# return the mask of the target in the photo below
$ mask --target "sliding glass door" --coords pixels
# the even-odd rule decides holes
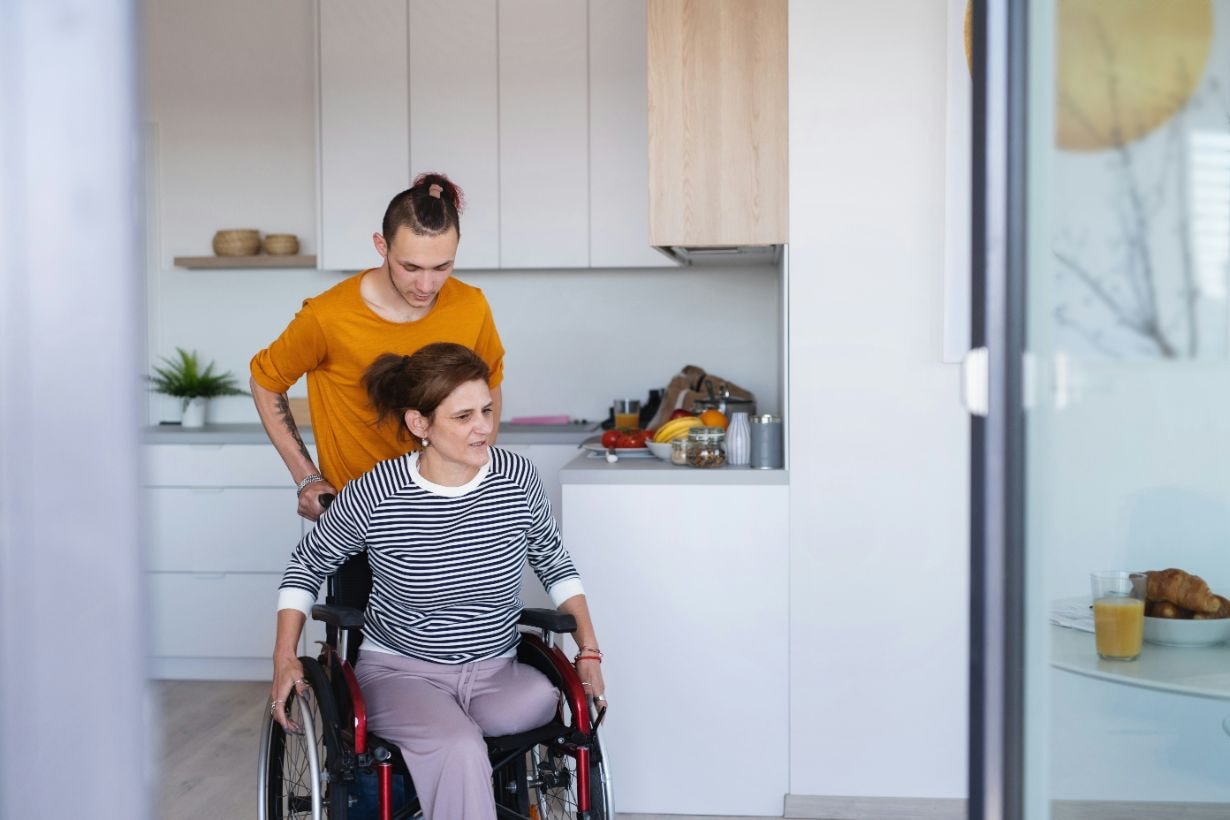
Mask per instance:
[[[1230,0],[1033,0],[976,4],[973,28],[975,63],[975,344],[987,348],[987,414],[974,421],[972,654],[971,817],[1082,818],[1230,818],[1230,621],[1224,596],[1230,597],[1230,19]],[[1136,660],[1105,660],[1096,652],[1089,574],[1097,570],[1156,571],[1181,570],[1150,582],[1142,648]]]

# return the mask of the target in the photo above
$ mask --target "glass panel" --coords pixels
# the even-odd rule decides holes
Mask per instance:
[[[1230,642],[1230,620],[1197,620],[1191,611],[1220,606],[1194,583],[1164,588],[1160,577],[1150,583],[1150,614],[1164,598],[1187,612],[1180,620],[1145,618],[1143,650],[1135,661],[1103,660],[1095,650],[1089,574],[1096,570],[1144,571],[1177,568],[1204,579],[1213,593],[1230,596],[1230,310],[1226,297],[1230,258],[1230,0],[1058,0],[1031,4],[1030,37],[1028,340],[1033,375],[1027,437],[1027,673],[1025,817],[1230,817]],[[1175,647],[1154,640],[1209,644]]]

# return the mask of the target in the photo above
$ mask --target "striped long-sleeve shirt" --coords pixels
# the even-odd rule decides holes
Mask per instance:
[[[565,549],[535,467],[524,457],[493,447],[487,465],[464,487],[435,486],[417,472],[417,452],[384,462],[345,486],[333,504],[295,549],[281,582],[278,609],[295,608],[308,614],[323,580],[351,556],[367,550],[374,582],[365,615],[365,646],[436,663],[459,664],[509,654],[518,642],[516,622],[521,609],[521,571],[526,559],[557,605],[583,591],[580,579]]]

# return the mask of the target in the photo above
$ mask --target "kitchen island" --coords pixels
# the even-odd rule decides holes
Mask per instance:
[[[789,609],[788,472],[725,467],[704,469],[677,466],[655,459],[628,457],[609,465],[601,455],[580,454],[561,469],[565,541],[581,573],[602,649],[610,712],[602,730],[617,782],[618,812],[655,814],[781,816],[789,771],[788,663]]]

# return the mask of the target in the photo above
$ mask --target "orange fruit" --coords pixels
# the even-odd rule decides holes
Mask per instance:
[[[710,426],[720,427],[724,429],[727,427],[728,421],[725,415],[718,410],[714,409],[707,409],[701,413],[699,417],[703,425]]]

